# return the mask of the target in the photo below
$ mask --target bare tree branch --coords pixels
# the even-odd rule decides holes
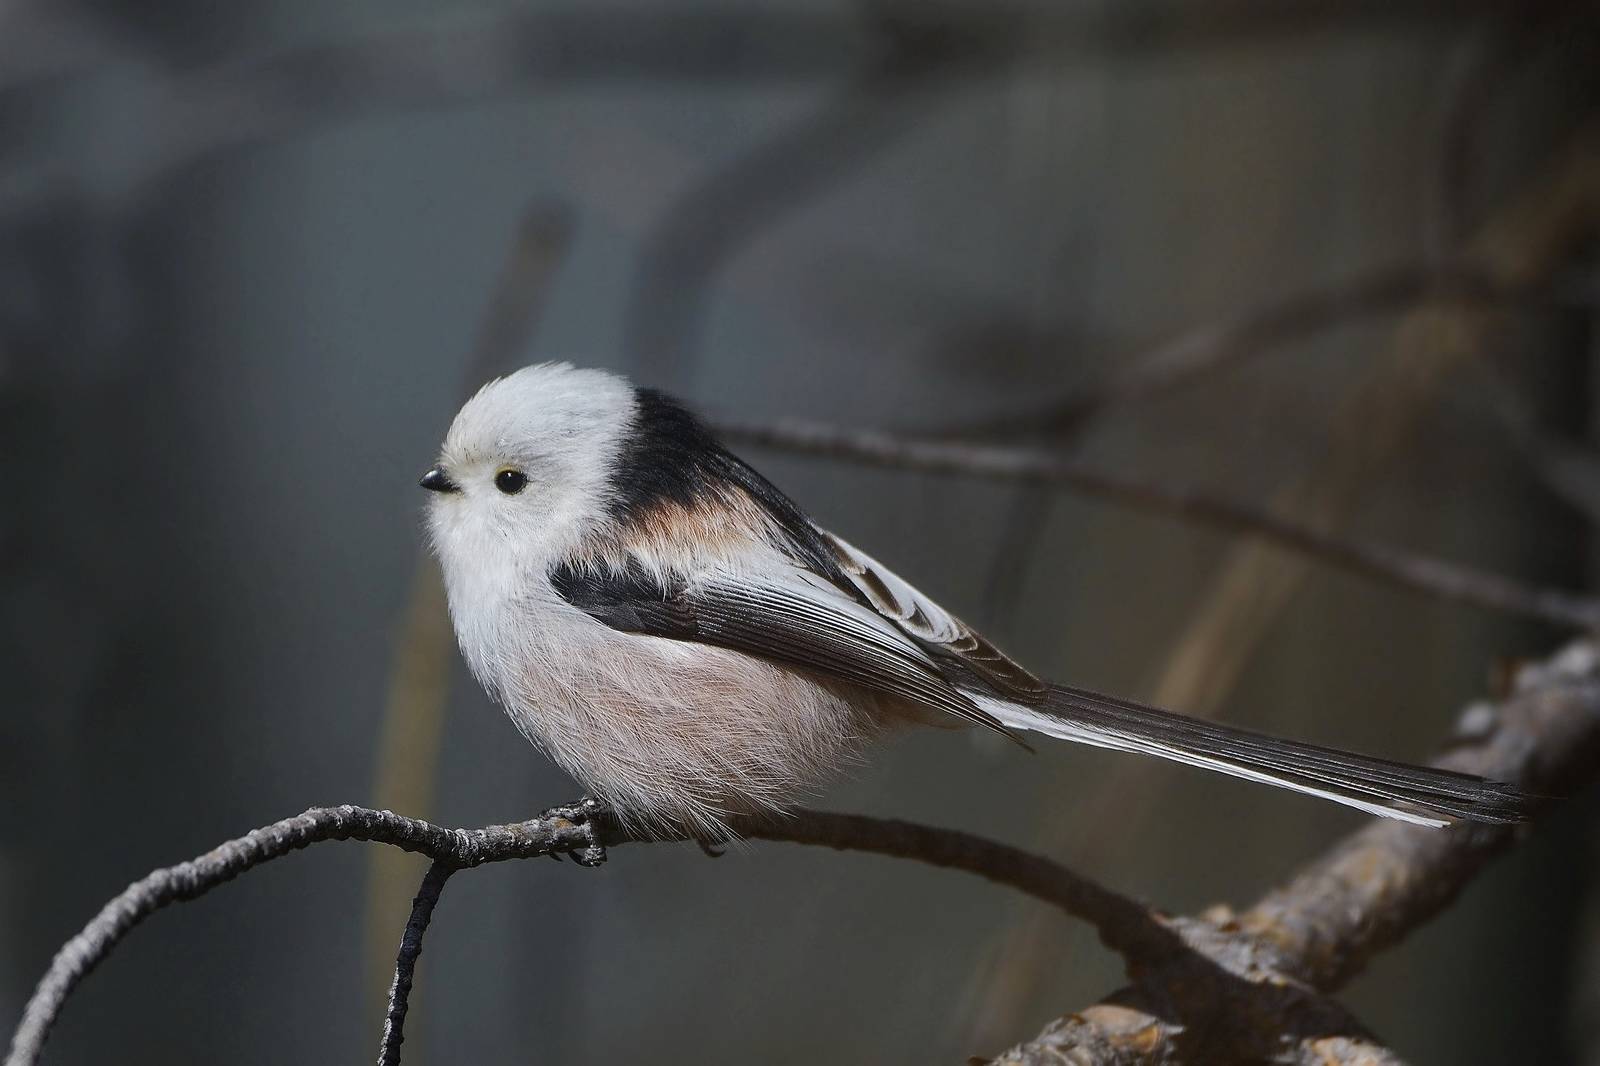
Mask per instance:
[[[1264,1059],[1282,1062],[1285,1035],[1294,1040],[1291,1061],[1325,1063],[1393,1062],[1362,1037],[1342,1031],[1325,994],[1336,991],[1375,954],[1396,943],[1448,905],[1492,859],[1518,840],[1518,829],[1464,824],[1437,833],[1394,822],[1374,822],[1348,837],[1240,916],[1218,907],[1201,917],[1164,919],[1191,951],[1171,954],[1151,969],[1129,968],[1135,983],[1094,1007],[1052,1023],[1040,1036],[994,1060],[1009,1066],[1070,1061],[1086,1066],[1135,1063],[1194,1063]],[[1455,745],[1436,765],[1518,782],[1532,793],[1566,794],[1600,776],[1600,646],[1585,638],[1518,673],[1512,694],[1499,703],[1475,703],[1463,713]]]
[[[1182,948],[1175,937],[1143,906],[1043,856],[968,833],[897,820],[806,810],[778,822],[737,821],[734,828],[748,837],[876,853],[967,872],[1038,898],[1093,926],[1104,944],[1132,960],[1155,960]]]
[[[1498,284],[1485,273],[1464,264],[1401,265],[1372,272],[1341,283],[1291,295],[1185,331],[1174,338],[1127,359],[1127,365],[1104,382],[1074,391],[1041,407],[941,428],[927,436],[1002,439],[1038,433],[1073,435],[1108,408],[1173,391],[1317,333],[1369,317],[1425,306],[1461,307],[1506,306],[1558,299],[1552,294]]]
[[[171,903],[193,899],[253,868],[307,846],[327,840],[377,840],[462,867],[476,866],[494,857],[513,858],[593,846],[592,828],[560,817],[472,831],[446,829],[396,814],[350,806],[314,809],[255,830],[190,861],[154,871],[120,893],[58,952],[29,1002],[13,1038],[5,1066],[26,1066],[36,1062],[49,1030],[69,994],[131,930],[151,914]]]
[[[1006,1055],[1007,1063],[1032,1063],[1071,1050],[1084,1063],[1209,1061],[1261,1057],[1291,1039],[1300,1062],[1397,1062],[1343,1008],[1326,998],[1370,957],[1437,913],[1516,835],[1505,827],[1459,826],[1443,833],[1382,821],[1356,833],[1239,918],[1220,908],[1200,918],[1165,918],[1040,856],[965,833],[855,815],[802,811],[779,821],[736,821],[735,830],[750,837],[873,852],[970,872],[1034,896],[1092,924],[1107,945],[1125,956],[1134,985]],[[356,807],[318,808],[252,832],[191,861],[155,871],[120,894],[58,953],[23,1014],[5,1066],[31,1066],[68,995],[135,925],[168,903],[195,898],[254,867],[321,840],[378,841],[431,857],[436,864],[419,892],[397,962],[383,1061],[396,1062],[411,976],[424,931],[445,879],[456,869],[536,855],[568,853],[589,866],[604,860],[606,847],[634,840],[598,803],[588,801],[520,824],[451,831],[395,814]],[[1600,647],[1584,639],[1518,675],[1513,695],[1497,706],[1475,705],[1463,717],[1461,742],[1439,765],[1520,782],[1532,792],[1562,793],[1593,777],[1600,766]]]
[[[1444,908],[1487,862],[1516,842],[1519,831],[1510,827],[1473,826],[1438,835],[1399,832],[1379,824],[1359,831],[1260,902],[1240,919],[1243,928],[1274,943],[1296,977],[1326,991],[1336,990],[1362,969],[1368,959]],[[1535,794],[1566,795],[1591,781],[1600,765],[1600,647],[1584,639],[1547,661],[1524,667],[1517,677],[1517,692],[1502,704],[1476,704],[1463,714],[1463,728],[1479,735],[1436,761],[1439,766],[1520,783]]]
[[[1165,514],[1264,539],[1330,565],[1444,599],[1535,618],[1558,625],[1587,629],[1600,627],[1600,601],[1571,592],[1526,584],[1517,580],[1378,543],[1339,536],[1265,510],[1197,491],[1160,486],[1041,450],[911,438],[880,431],[849,429],[811,421],[786,420],[774,423],[718,422],[717,429],[727,439],[756,446],[849,460],[884,467],[1060,487],[1142,510]]]
[[[188,862],[155,871],[126,888],[60,950],[28,1003],[4,1066],[30,1066],[38,1060],[45,1040],[68,995],[137,924],[170,903],[194,899],[249,870],[311,844],[332,840],[357,840],[384,843],[428,857],[449,871],[533,856],[568,854],[585,866],[603,862],[606,847],[639,840],[616,823],[598,803],[587,801],[520,823],[476,829],[447,829],[393,813],[352,806],[317,808],[248,833]],[[802,810],[778,821],[735,820],[734,831],[749,837],[879,853],[969,872],[1029,894],[1093,925],[1107,945],[1133,959],[1159,959],[1182,949],[1182,943],[1145,908],[1045,858],[970,834],[892,820]],[[431,908],[446,875],[441,869],[432,888],[425,880],[401,947],[389,1016],[396,1057],[411,970]]]
[[[1593,523],[1600,523],[1600,453],[1588,442],[1566,436],[1549,428],[1537,415],[1506,375],[1491,360],[1481,360],[1473,367],[1488,386],[1482,390],[1489,409],[1513,446],[1541,485]]]
[[[457,867],[444,862],[436,861],[430,865],[414,900],[410,917],[407,922],[396,958],[394,977],[390,990],[387,1010],[378,1059],[378,1066],[399,1066],[404,1038],[403,1029],[408,1008],[416,961],[421,952],[422,942],[446,881],[456,872]]]

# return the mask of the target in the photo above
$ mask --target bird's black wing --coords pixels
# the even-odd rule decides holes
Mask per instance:
[[[616,467],[627,474],[617,480],[610,504],[614,518],[627,523],[665,501],[691,511],[704,506],[725,507],[729,493],[759,509],[765,519],[759,534],[794,565],[831,586],[841,596],[873,610],[891,627],[932,657],[938,671],[952,687],[968,687],[1012,702],[1035,705],[1046,699],[1047,686],[965,624],[874,559],[814,524],[799,506],[751,466],[727,450],[703,424],[679,404],[655,390],[638,389],[636,418]]]
[[[1049,687],[975,630],[872,557],[837,536],[821,532],[837,553],[841,569],[850,591],[935,656],[944,674],[956,683],[980,691],[986,690],[1010,702],[1031,705],[1045,701]]]
[[[870,607],[855,600],[816,575],[797,566],[763,578],[712,573],[664,582],[633,563],[621,572],[561,565],[549,575],[554,588],[565,601],[612,629],[727,648],[936,708],[1012,736],[1000,723],[949,682],[923,647]]]

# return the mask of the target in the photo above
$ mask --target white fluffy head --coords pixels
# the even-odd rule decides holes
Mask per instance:
[[[512,571],[542,566],[575,550],[605,516],[611,470],[636,408],[635,392],[627,380],[603,371],[549,363],[529,367],[488,383],[461,408],[448,431],[437,469],[454,488],[430,494],[429,517],[433,544],[447,572],[465,578],[471,572],[493,571],[502,580]],[[527,479],[518,491],[507,493],[496,479],[509,470]]]

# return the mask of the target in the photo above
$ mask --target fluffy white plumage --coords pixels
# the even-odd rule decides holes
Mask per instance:
[[[624,380],[599,371],[549,364],[527,368],[484,386],[460,411],[447,436],[439,462],[461,491],[433,496],[429,510],[432,541],[444,573],[450,611],[464,657],[477,680],[506,710],[520,731],[624,817],[649,830],[688,828],[705,840],[723,839],[727,815],[784,808],[849,763],[880,730],[882,700],[738,652],[613,630],[561,599],[548,579],[551,566],[575,558],[597,567],[620,567],[626,554],[664,577],[708,572],[786,578],[783,560],[750,529],[704,540],[698,557],[672,560],[641,537],[630,552],[618,550],[628,535],[606,511],[613,465],[637,399]],[[494,475],[507,467],[525,472],[526,490],[510,497],[495,489]]]

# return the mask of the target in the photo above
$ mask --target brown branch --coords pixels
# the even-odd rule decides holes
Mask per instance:
[[[1392,1053],[1380,1052],[1328,998],[1376,953],[1398,942],[1449,904],[1489,862],[1515,842],[1519,832],[1511,827],[1462,825],[1435,832],[1395,822],[1375,822],[1351,835],[1238,917],[1221,907],[1200,918],[1167,919],[1191,951],[1169,955],[1152,968],[1131,970],[1135,982],[1096,1006],[1053,1023],[1040,1036],[994,1060],[1007,1066],[1066,1061],[1083,1065],[1266,1060],[1281,1061],[1286,1035],[1297,1049],[1290,1061],[1326,1063],[1393,1062]],[[1534,794],[1566,794],[1600,776],[1600,646],[1585,638],[1519,673],[1512,694],[1497,704],[1477,703],[1464,712],[1456,744],[1436,765],[1517,782]]]
[[[1445,907],[1487,862],[1516,842],[1517,830],[1503,826],[1472,826],[1441,834],[1411,833],[1397,824],[1375,824],[1358,832],[1261,901],[1240,919],[1245,930],[1270,940],[1291,964],[1295,976],[1325,991],[1337,990],[1372,957]],[[1437,760],[1439,766],[1518,783],[1535,794],[1566,795],[1589,782],[1600,766],[1600,646],[1584,639],[1546,662],[1524,667],[1517,678],[1517,692],[1499,705],[1477,704],[1463,714],[1463,727],[1480,735]]]
[[[387,844],[431,858],[439,871],[431,900],[424,882],[401,948],[389,1017],[396,1057],[410,974],[432,904],[447,872],[496,862],[546,855],[568,854],[586,866],[604,861],[606,847],[641,840],[625,832],[598,803],[587,801],[520,823],[476,829],[447,829],[393,813],[352,806],[317,808],[258,829],[187,862],[154,871],[119,894],[58,952],[29,1002],[13,1038],[5,1066],[33,1066],[47,1036],[71,992],[137,924],[169,904],[194,899],[249,870],[316,842],[353,839]],[[1156,961],[1183,949],[1181,941],[1145,908],[1045,858],[970,834],[897,821],[801,810],[777,821],[736,820],[732,827],[743,836],[884,854],[969,872],[1041,899],[1092,925],[1106,944],[1134,960]]]
[[[1042,450],[909,438],[879,431],[847,429],[814,422],[787,420],[775,423],[720,423],[717,428],[725,438],[736,442],[893,468],[1059,487],[1145,511],[1167,514],[1234,532],[1256,536],[1327,564],[1443,599],[1526,616],[1559,625],[1588,629],[1600,627],[1600,601],[1567,591],[1530,585],[1517,580],[1382,544],[1330,534],[1310,525],[1241,503],[1195,491],[1157,485]]]

